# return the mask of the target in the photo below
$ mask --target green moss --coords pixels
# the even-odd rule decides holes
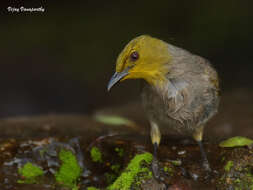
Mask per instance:
[[[24,177],[24,180],[18,180],[18,183],[24,183],[29,184],[36,183],[37,181],[36,177],[44,175],[43,174],[43,170],[37,166],[32,164],[33,163],[27,162],[29,163],[26,163],[23,167],[18,169],[18,173],[22,176],[23,179]]]
[[[74,154],[70,151],[69,151],[62,149],[59,154],[59,159],[60,159],[62,163],[60,169],[59,167],[59,171],[55,174],[56,181],[61,184],[65,186],[74,189],[72,190],[77,189],[77,181],[80,176],[81,172],[82,171]]]
[[[233,137],[221,142],[219,145],[221,147],[234,147],[245,146],[249,146],[253,144],[253,140],[245,137],[237,136],[238,137]]]
[[[118,154],[119,157],[123,157],[124,155],[124,150],[125,149],[121,148],[116,147],[115,150]]]
[[[172,168],[170,167],[165,166],[163,169],[164,169],[164,172],[166,172],[170,174],[170,175],[174,175],[172,174],[174,173]]]
[[[113,173],[105,173],[104,176],[105,174],[106,182],[107,184],[111,184],[112,183],[116,180],[117,176]]]
[[[181,160],[172,160],[171,162],[174,166],[178,166],[182,165],[182,164]]]
[[[253,176],[251,173],[251,168],[249,167],[243,168],[239,168],[241,167],[235,164],[237,164],[236,162],[228,161],[225,167],[224,167],[226,172],[222,175],[219,181],[218,185],[222,185],[217,189],[226,189],[230,187],[232,187],[236,190],[253,190]],[[231,167],[233,167],[233,170],[231,170]]]
[[[225,171],[228,172],[229,172],[231,168],[232,168],[234,164],[233,161],[228,161],[224,167]]]
[[[116,180],[113,184],[108,187],[108,190],[129,190],[131,186],[135,181],[139,173],[145,172],[146,173],[149,175],[150,173],[149,169],[144,167],[142,167],[142,163],[145,162],[149,164],[151,163],[152,159],[153,159],[152,154],[148,153],[144,153],[142,154],[136,155],[130,162],[125,170]],[[152,172],[151,175],[152,177]]]
[[[90,186],[92,187],[87,187],[87,190],[100,190],[98,188],[94,187]]]
[[[149,179],[153,177],[153,175],[151,171],[147,168],[144,168],[143,172],[144,170],[144,173],[146,169],[146,173],[145,176],[144,176],[140,179]]]
[[[122,125],[131,126],[135,126],[135,123],[134,122],[129,120],[129,119],[119,116],[115,115],[104,115],[98,114],[100,115],[95,115],[95,120],[99,122],[103,123],[107,125],[116,125],[114,126]]]
[[[98,148],[96,147],[92,147],[91,152],[90,150],[90,154],[92,161],[97,162],[103,163],[101,162],[103,162],[102,159],[102,154]]]
[[[248,176],[246,175],[240,178],[235,179],[233,182],[233,186],[238,188],[239,190],[250,189],[248,190],[253,190],[253,176]]]
[[[121,168],[120,164],[113,164],[115,165],[111,165],[111,167],[110,167],[112,171],[113,172],[108,172],[104,174],[106,179],[107,184],[112,184],[116,179],[120,172],[120,166]]]
[[[238,178],[233,181],[236,183],[240,183],[242,181]]]
[[[119,164],[115,164],[111,166],[111,170],[115,172],[116,173],[118,173],[120,170],[120,165]]]

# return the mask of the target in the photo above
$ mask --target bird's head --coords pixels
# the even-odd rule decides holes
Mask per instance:
[[[168,44],[161,40],[151,37],[147,35],[142,35],[135,38],[128,43],[118,57],[116,63],[116,72],[112,77],[108,84],[108,91],[115,84],[119,81],[122,81],[126,79],[136,79],[140,78],[146,80],[150,85],[155,85],[159,82],[161,82],[165,79],[165,75],[168,71],[169,64],[171,60],[171,56],[168,49]]]

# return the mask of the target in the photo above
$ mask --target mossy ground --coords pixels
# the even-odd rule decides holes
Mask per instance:
[[[102,158],[102,154],[100,150],[96,147],[92,147],[91,152],[90,150],[90,155],[93,162],[97,162],[102,163],[103,162]]]
[[[228,172],[230,171],[234,164],[233,161],[229,160],[230,161],[227,161],[226,165],[224,167],[225,171]]]
[[[144,163],[149,164],[151,163],[152,159],[153,159],[152,154],[148,153],[144,153],[142,154],[136,155],[130,162],[127,167],[122,174],[118,177],[114,183],[107,188],[109,190],[129,190],[134,183],[137,183],[138,186],[138,181],[137,179],[139,174],[142,178],[149,177],[153,176],[152,175],[151,171],[146,167],[143,166]],[[145,175],[140,175],[140,174],[144,174]]]
[[[116,147],[115,150],[116,153],[117,151],[118,155],[118,156],[123,157],[124,155],[124,149],[119,147]]]
[[[59,169],[59,170],[55,175],[56,182],[65,186],[73,189],[77,189],[77,181],[80,176],[82,170],[78,163],[78,162],[74,154],[70,151],[69,151],[62,149],[59,154],[59,159],[60,159],[62,163],[60,168]]]
[[[87,187],[87,190],[100,190],[98,188],[91,186],[92,187]]]
[[[152,157],[151,153],[137,154],[142,151],[128,141],[109,139],[102,144],[96,143],[95,155],[99,152],[102,162],[95,162],[89,159],[91,151],[86,152],[87,157],[83,159],[84,167],[79,166],[80,161],[78,151],[70,149],[67,143],[51,142],[52,144],[46,146],[51,148],[50,153],[48,148],[41,149],[41,142],[45,144],[45,140],[35,142],[39,144],[39,150],[32,140],[29,145],[26,141],[25,146],[14,145],[12,149],[16,151],[18,146],[18,153],[13,152],[13,158],[6,160],[0,169],[0,174],[7,171],[14,174],[12,178],[8,178],[9,184],[4,184],[5,181],[0,177],[0,189],[6,189],[11,185],[14,187],[27,187],[29,190],[32,182],[37,187],[43,187],[45,186],[60,189],[71,190],[85,189],[89,186],[88,190],[106,189],[110,190],[117,189],[127,190],[128,189],[161,189],[165,183],[169,187],[184,189],[186,187],[190,190],[191,183],[200,188],[195,189],[205,189],[204,181],[205,173],[199,165],[199,149],[194,145],[177,145],[174,149],[166,145],[161,145],[159,152],[159,169],[162,182],[154,179],[150,170],[150,164]],[[246,146],[242,147],[235,147],[223,148],[209,144],[205,148],[210,152],[208,156],[212,169],[217,171],[217,175],[212,178],[212,189],[225,190],[231,189],[236,190],[253,190],[253,150]],[[194,182],[186,179],[182,172],[182,168],[197,175],[198,179]],[[189,155],[177,155],[180,150],[185,150]],[[49,168],[47,164],[53,161],[57,164]],[[23,166],[18,171],[19,175],[17,177],[17,163]],[[22,164],[29,158],[30,162],[23,165]],[[47,160],[40,161],[43,156]],[[151,146],[145,150],[152,150]],[[47,157],[52,153],[54,153],[51,157]],[[133,159],[131,155],[136,155]]]
[[[18,173],[20,174],[23,179],[22,180],[18,180],[18,183],[23,183],[28,184],[37,183],[37,177],[42,176],[44,172],[43,171],[41,168],[29,162],[27,163],[22,167],[18,169]]]
[[[253,172],[252,174],[253,162],[252,151],[247,149],[248,148],[235,148],[225,155],[226,158],[230,158],[225,163],[223,170],[223,171],[220,172],[223,173],[220,177],[217,184],[219,190],[224,190],[231,189],[231,188],[235,190],[253,190]]]
[[[233,137],[221,142],[219,145],[221,147],[234,147],[247,146],[251,146],[253,144],[253,140],[245,137],[237,136],[235,137]]]

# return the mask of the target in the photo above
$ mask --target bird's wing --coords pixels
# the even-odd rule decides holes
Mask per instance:
[[[167,103],[167,115],[172,118],[181,122],[182,123],[186,120],[190,120],[192,117],[192,113],[182,110],[183,106],[184,108],[185,106],[189,100],[188,95],[190,86],[185,80],[181,79],[176,79],[172,78],[174,79],[169,79],[167,99],[166,105]]]

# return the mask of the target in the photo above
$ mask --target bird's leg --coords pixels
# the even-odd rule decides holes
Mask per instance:
[[[208,161],[207,156],[204,149],[202,141],[203,135],[203,130],[204,126],[200,126],[202,127],[197,128],[194,133],[193,136],[193,137],[197,142],[200,148],[201,155],[204,169],[209,172],[211,171],[211,169]]]
[[[202,158],[203,164],[204,169],[209,172],[211,171],[211,169],[206,155],[203,145],[202,141],[197,141],[198,145],[199,145]]]
[[[154,149],[153,153],[152,170],[155,178],[158,179],[160,175],[159,172],[159,168],[157,156],[157,150],[159,146],[161,138],[161,134],[159,128],[157,124],[153,122],[150,122],[151,126],[151,131],[150,133],[152,142]]]

